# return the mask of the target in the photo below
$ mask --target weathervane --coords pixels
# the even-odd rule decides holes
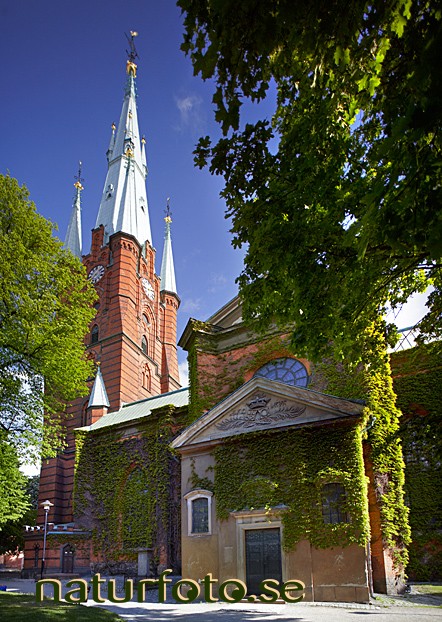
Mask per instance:
[[[167,201],[167,203],[165,212],[166,216],[164,220],[165,220],[166,223],[171,223],[172,221],[172,217],[171,219],[172,214],[170,210],[170,199],[168,196]]]
[[[130,31],[130,38],[125,32],[125,35],[129,43],[130,47],[130,51],[126,50],[126,52],[128,55],[128,60],[130,63],[134,63],[136,58],[140,58],[136,50],[134,42],[134,37],[138,36],[138,32],[134,31]]]
[[[82,183],[84,180],[81,176],[82,167],[82,163],[83,162],[79,161],[79,165],[78,174],[73,178],[77,180],[76,181],[74,185],[77,188],[81,190],[83,189]]]

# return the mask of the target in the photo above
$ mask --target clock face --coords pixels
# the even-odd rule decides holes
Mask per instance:
[[[97,265],[90,271],[88,277],[91,281],[91,282],[95,284],[103,277],[105,270],[105,269],[103,265]]]
[[[147,297],[151,299],[152,300],[154,299],[155,295],[154,289],[150,282],[145,278],[141,279],[142,286]]]

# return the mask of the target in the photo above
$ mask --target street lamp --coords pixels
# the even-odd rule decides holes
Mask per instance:
[[[50,509],[54,504],[47,500],[41,503],[43,507],[45,513],[44,532],[43,550],[41,566],[41,579],[43,579],[43,575],[45,564],[46,542],[47,531],[48,515]]]

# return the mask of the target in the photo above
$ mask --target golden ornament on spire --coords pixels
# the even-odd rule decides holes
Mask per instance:
[[[128,75],[132,75],[134,78],[136,77],[137,65],[133,62],[128,59],[126,65],[126,71]]]

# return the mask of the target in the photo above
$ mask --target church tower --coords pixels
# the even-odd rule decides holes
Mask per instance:
[[[54,503],[51,521],[67,524],[73,520],[72,505],[75,447],[74,429],[91,425],[100,417],[119,410],[122,405],[177,390],[180,386],[177,356],[177,313],[180,302],[177,292],[171,242],[171,220],[169,206],[166,213],[166,230],[160,278],[155,270],[155,249],[152,242],[146,186],[147,168],[144,137],[140,136],[136,98],[136,52],[133,40],[136,33],[132,33],[126,67],[126,86],[118,128],[114,123],[107,155],[108,167],[90,250],[82,256],[81,215],[81,194],[83,189],[80,169],[75,186],[76,191],[65,243],[65,247],[82,259],[90,279],[97,291],[96,316],[85,339],[86,352],[97,364],[96,378],[90,378],[91,396],[74,401],[67,409],[67,448],[56,458],[45,460],[42,466],[40,485],[40,501],[47,499]],[[44,517],[41,509],[38,520]]]
[[[107,154],[108,168],[95,228],[92,233],[91,252],[83,258],[90,279],[95,285],[99,298],[96,317],[89,336],[88,350],[93,359],[101,363],[101,371],[109,399],[110,411],[117,410],[123,404],[180,388],[178,370],[176,344],[176,316],[179,304],[176,288],[170,238],[170,222],[166,237],[163,262],[167,267],[164,283],[155,272],[155,250],[152,243],[146,187],[147,166],[145,152],[145,139],[140,137],[136,100],[136,53],[133,46],[127,62],[126,89],[118,128],[112,128],[112,136]]]

